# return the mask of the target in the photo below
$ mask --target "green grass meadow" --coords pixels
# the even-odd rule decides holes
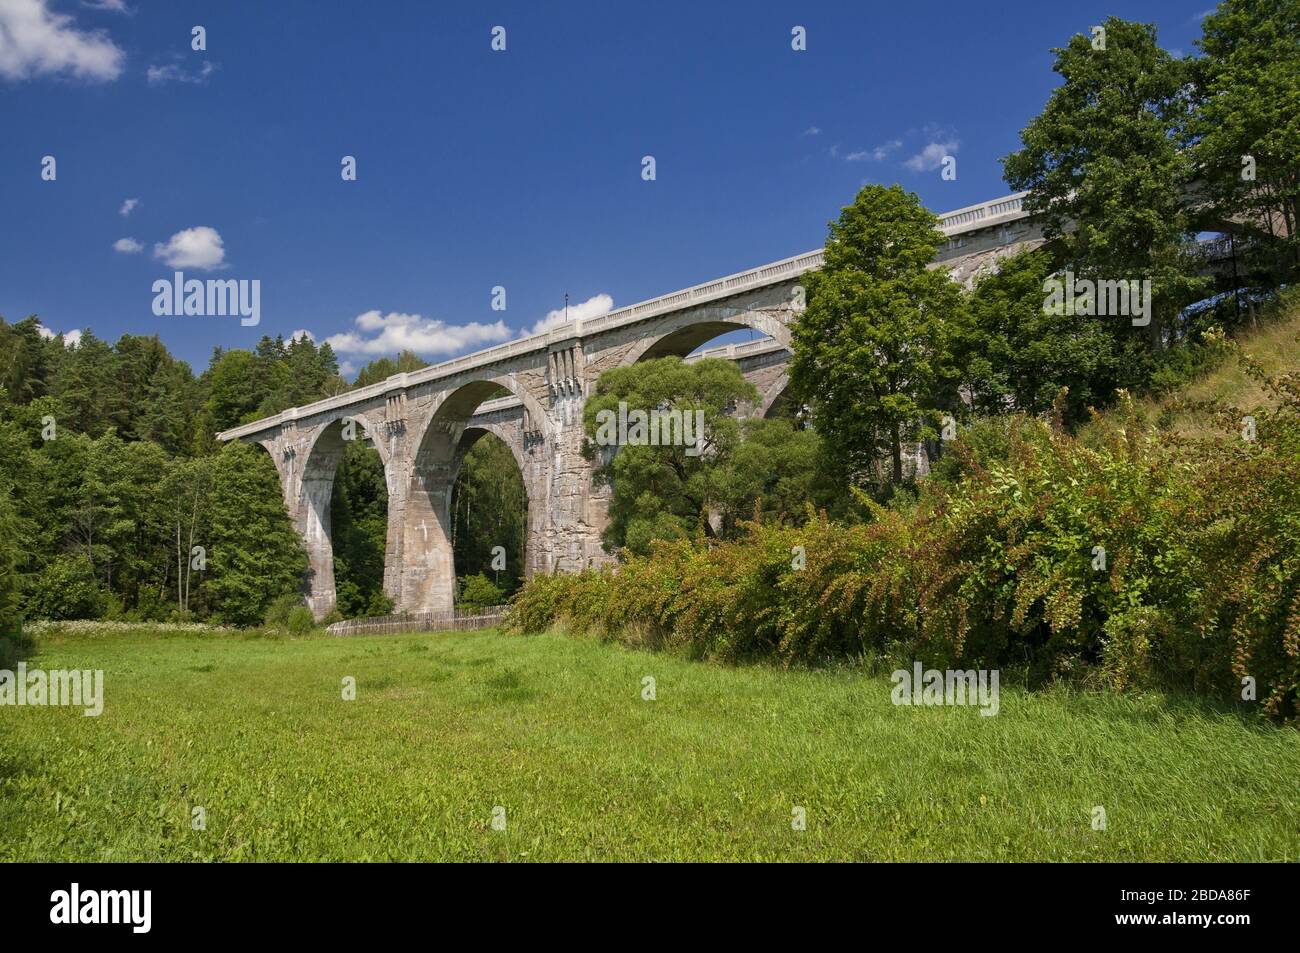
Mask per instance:
[[[521,637],[494,632],[357,637],[139,632],[42,636],[27,666],[105,670],[105,709],[97,719],[68,708],[0,707],[0,861],[280,860],[1300,860],[1300,732],[1165,697],[1023,691],[1003,684],[1000,714],[982,718],[977,707],[895,707],[888,679],[849,670],[807,672],[721,667],[556,635]],[[1106,830],[1092,829],[1093,806],[1105,807]],[[342,699],[344,677],[356,678],[356,700]],[[642,700],[643,677],[655,678],[656,699]],[[194,806],[206,810],[206,830],[190,825]],[[496,806],[505,807],[505,831],[491,824]],[[806,830],[792,826],[795,806],[806,811]]]

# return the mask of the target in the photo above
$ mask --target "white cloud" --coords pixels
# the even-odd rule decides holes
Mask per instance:
[[[904,164],[907,168],[918,172],[931,171],[938,168],[942,163],[944,157],[948,155],[955,155],[959,147],[959,141],[955,139],[949,139],[944,141],[936,141],[928,143],[920,152],[907,159]]]
[[[79,344],[81,339],[81,331],[76,329],[62,332],[64,347],[71,347]],[[37,329],[39,336],[47,340],[57,337],[59,333],[38,324]]]
[[[822,130],[816,126],[810,126],[801,134],[804,136],[815,136],[820,134]]]
[[[205,61],[197,72],[188,72],[178,64],[169,64],[162,66],[149,66],[146,72],[148,83],[152,85],[161,85],[171,82],[194,84],[204,84],[216,67],[211,62]]]
[[[114,242],[113,247],[115,251],[125,254],[135,254],[141,252],[144,248],[143,244],[131,237],[124,237]]]
[[[119,211],[120,216],[127,217],[139,204],[139,198],[127,198],[123,203]]]
[[[347,360],[345,360],[339,363],[339,373],[344,376],[355,374],[358,370],[354,363]]]
[[[177,232],[165,243],[155,243],[153,256],[174,268],[195,268],[203,270],[214,270],[224,266],[225,251],[222,238],[216,230],[207,226],[198,226]]]
[[[125,0],[81,0],[83,6],[93,10],[121,13],[126,14],[131,12],[126,5]]]
[[[292,332],[289,337],[290,342],[304,336],[314,343],[316,339],[315,335],[310,331],[306,329],[299,329]]]
[[[532,328],[521,333],[521,336],[538,334],[570,321],[583,320],[603,315],[612,310],[613,302],[611,295],[600,293],[580,303],[570,305],[567,314],[563,308],[550,311],[546,316],[535,323]]]
[[[354,321],[359,331],[351,331],[329,336],[325,340],[337,354],[396,354],[403,350],[410,350],[420,355],[449,354],[463,351],[469,348],[497,343],[510,338],[510,332],[501,320],[491,324],[471,323],[463,325],[451,325],[419,315],[392,312],[384,314],[377,310],[371,310],[356,317]]]
[[[105,81],[116,79],[122,72],[125,55],[103,31],[88,31],[75,29],[72,17],[52,12],[47,8],[47,0],[0,0],[0,76],[12,80],[20,80],[43,74],[66,74],[83,79]]]
[[[902,146],[902,141],[898,139],[893,139],[872,149],[852,152],[844,157],[846,161],[861,161],[865,160],[882,161]]]

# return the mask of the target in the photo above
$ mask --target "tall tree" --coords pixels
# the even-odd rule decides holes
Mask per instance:
[[[274,464],[265,451],[238,441],[225,446],[214,460],[209,512],[211,525],[208,558],[211,577],[205,582],[215,611],[221,619],[241,626],[260,623],[272,602],[281,595],[298,591],[303,583],[307,566],[306,554],[288,516]]]
[[[528,499],[517,461],[509,448],[495,436],[488,435],[480,438],[465,455],[453,489],[451,502],[453,551],[456,573],[461,580],[483,573],[508,593],[514,590],[523,577]],[[493,569],[493,549],[498,546],[505,550],[505,569]]]
[[[1133,363],[1121,349],[1134,341],[1113,335],[1106,317],[1073,316],[1044,309],[1043,283],[1055,271],[1049,251],[1040,248],[1003,259],[997,269],[980,277],[968,298],[969,323],[959,348],[964,360],[964,386],[974,413],[989,416],[1009,412],[1042,414],[1050,410],[1062,387],[1067,388],[1066,415],[1070,423],[1083,420],[1092,406],[1100,407],[1113,400],[1115,387],[1136,384],[1120,380],[1123,368]]]
[[[739,440],[740,427],[732,412],[740,401],[757,401],[757,392],[731,361],[709,359],[687,364],[678,357],[667,357],[609,370],[601,375],[584,411],[589,454],[596,460],[595,480],[613,485],[609,524],[603,535],[605,547],[612,551],[625,546],[632,552],[646,552],[652,539],[716,532],[708,517],[721,503],[716,474]],[[685,437],[667,445],[639,442],[652,439],[647,431],[640,439],[631,425],[627,427],[627,444],[611,443],[601,432],[602,422],[619,418],[621,404],[629,420],[633,413],[675,413],[692,426],[693,445],[688,446]]]
[[[1199,261],[1194,242],[1195,228],[1187,197],[1192,178],[1192,160],[1180,146],[1189,114],[1188,67],[1158,46],[1155,27],[1109,16],[1096,36],[1075,35],[1064,48],[1055,49],[1054,70],[1065,80],[1051,94],[1044,109],[1022,132],[1023,148],[1003,159],[1005,178],[1013,188],[1029,191],[1025,209],[1040,216],[1046,236],[1053,242],[1060,264],[1083,280],[1149,280],[1153,298],[1147,354],[1177,332],[1174,317],[1209,285],[1198,273]],[[1143,332],[1124,317],[1114,319],[1114,333],[1129,336]],[[1134,368],[1127,376],[1142,379],[1149,368]]]
[[[1274,283],[1300,277],[1300,120],[1300,0],[1224,0],[1203,22],[1203,38],[1197,43],[1206,55],[1190,62],[1196,90],[1195,109],[1189,135],[1198,178],[1210,200],[1209,210],[1216,220],[1204,224],[1223,229],[1227,220],[1262,253]]]
[[[811,407],[813,421],[842,483],[902,483],[904,476],[905,449],[930,434],[944,407],[952,406],[959,369],[953,346],[962,321],[963,304],[958,287],[943,270],[929,267],[944,236],[937,230],[937,218],[901,187],[865,186],[830,227],[822,270],[805,276],[807,308],[794,326],[790,381],[797,399]],[[887,476],[878,472],[881,460],[889,461]]]

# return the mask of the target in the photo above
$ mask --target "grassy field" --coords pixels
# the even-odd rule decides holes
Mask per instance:
[[[854,673],[722,668],[551,635],[525,638],[492,632],[362,637],[139,633],[42,637],[28,667],[104,669],[106,704],[98,719],[67,708],[0,707],[0,860],[811,860],[1300,860],[1300,733],[1161,698],[1003,690],[999,715],[981,718],[976,708],[894,707],[888,679]],[[356,700],[342,700],[343,677],[356,678]],[[1093,806],[1106,808],[1106,830],[1091,827]],[[656,700],[642,700],[642,678],[656,679]],[[192,830],[191,811],[206,810],[206,830]],[[806,830],[791,827],[794,807],[806,809]],[[491,825],[496,806],[505,807],[506,830]]]

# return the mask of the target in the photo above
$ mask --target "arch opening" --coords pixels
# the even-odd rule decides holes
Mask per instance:
[[[686,358],[729,345],[747,344],[770,339],[766,333],[742,322],[709,321],[685,326],[662,336],[645,350],[637,360],[641,361],[671,356]]]
[[[530,497],[513,451],[503,439],[484,427],[467,427],[458,446],[456,474],[451,493],[451,542],[458,604],[475,605],[498,604],[515,591],[527,575]]]
[[[467,520],[475,518],[474,492],[456,494],[457,480],[468,456],[475,480],[482,476],[482,458],[491,455],[495,466],[514,473],[521,486],[528,486],[526,457],[536,446],[526,438],[545,422],[539,408],[531,406],[528,398],[501,381],[477,380],[461,386],[442,400],[428,422],[414,458],[402,532],[400,577],[397,586],[400,605],[413,611],[445,611],[454,607],[460,587],[456,578],[467,574],[458,569],[455,549],[459,540],[464,551],[462,566],[480,568],[490,580],[510,581],[530,575],[532,532],[528,532],[521,544],[512,539],[486,544],[502,546],[507,556],[504,570],[493,570],[490,555],[486,567],[481,567],[482,555],[471,540]],[[489,433],[506,448],[506,455],[486,449],[474,455],[474,448]],[[532,527],[537,508],[530,506],[530,493],[522,492],[523,526]],[[502,514],[503,522],[515,523],[517,513]]]
[[[318,620],[337,610],[346,617],[384,613],[391,605],[382,594],[388,497],[384,462],[363,420],[344,417],[325,426],[316,438],[302,466],[297,513],[298,528],[306,545],[309,563],[306,591],[307,603]]]

